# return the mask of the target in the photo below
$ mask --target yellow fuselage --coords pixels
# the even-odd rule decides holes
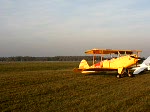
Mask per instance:
[[[136,64],[136,63],[138,60],[129,56],[128,54],[127,56],[123,56],[115,59],[116,58],[114,58],[110,60],[105,60],[99,63],[102,63],[102,67],[105,68],[109,68],[116,69],[122,67],[126,68],[131,66],[135,64]]]
[[[114,69],[118,70],[118,73],[121,74],[121,73],[123,69],[123,68],[127,68],[131,67],[131,66],[136,64],[138,60],[137,58],[133,58],[129,55],[125,55],[127,56],[123,56],[118,58],[114,58],[110,60],[105,60],[95,64],[89,67],[90,68],[94,68],[109,69]],[[136,55],[133,56],[136,57]]]

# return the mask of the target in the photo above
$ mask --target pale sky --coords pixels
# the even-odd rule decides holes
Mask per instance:
[[[95,48],[110,49],[138,49],[143,51],[141,55],[146,57],[150,55],[150,16],[150,0],[0,0],[0,57],[5,56],[70,56],[77,55],[75,56],[85,55],[84,51]]]

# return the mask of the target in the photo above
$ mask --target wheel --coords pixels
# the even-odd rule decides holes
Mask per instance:
[[[135,75],[133,74],[128,74],[129,77],[135,77]]]
[[[117,78],[121,78],[121,74],[119,74],[118,73]]]
[[[132,75],[130,74],[127,75],[130,77],[132,77]]]

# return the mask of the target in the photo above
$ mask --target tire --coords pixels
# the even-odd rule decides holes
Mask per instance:
[[[122,78],[120,73],[119,75],[118,73],[117,78]]]
[[[128,74],[129,77],[135,77],[135,75],[133,74]]]

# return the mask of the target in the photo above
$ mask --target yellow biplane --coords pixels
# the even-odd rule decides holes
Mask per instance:
[[[92,54],[93,56],[93,62],[92,66],[89,66],[89,65],[86,60],[83,59],[80,63],[79,66],[79,68],[75,68],[74,70],[75,72],[88,73],[93,73],[101,71],[118,71],[118,73],[117,77],[119,78],[123,77],[125,73],[128,74],[129,77],[132,77],[133,75],[134,74],[130,74],[129,71],[133,65],[136,65],[139,59],[138,60],[140,52],[143,52],[140,50],[120,50],[104,49],[91,49],[93,50],[89,50],[84,53],[88,54]],[[100,61],[96,63],[96,61],[95,63],[96,55],[100,55]],[[107,59],[103,60],[103,59],[105,55],[110,55],[111,57],[111,59]],[[117,57],[113,57],[112,59],[112,55],[117,55]]]

